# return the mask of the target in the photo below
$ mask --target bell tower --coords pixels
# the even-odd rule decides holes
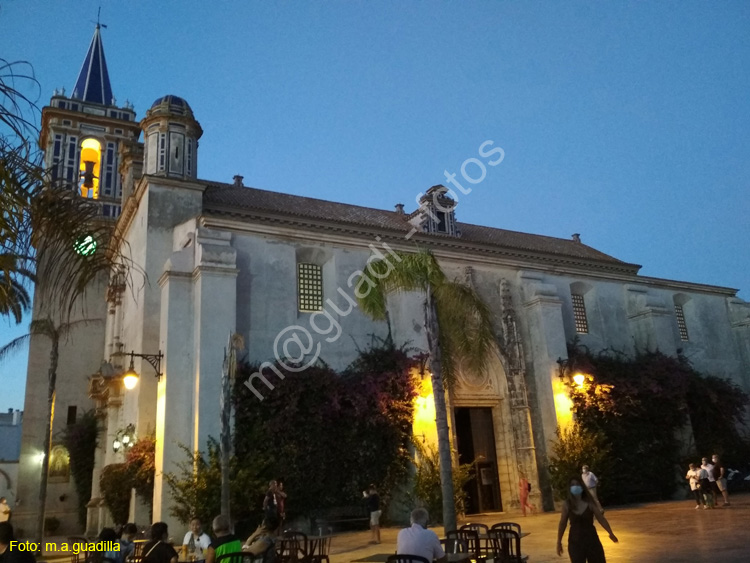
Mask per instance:
[[[82,197],[99,201],[102,217],[116,218],[120,214],[122,189],[118,166],[118,151],[121,143],[137,141],[140,131],[132,105],[126,102],[123,107],[118,107],[113,95],[101,38],[101,26],[97,24],[88,50],[71,95],[67,97],[64,89],[54,92],[49,105],[42,109],[42,125],[39,144],[45,155],[45,166],[54,185],[68,188],[75,191]]]
[[[195,180],[197,176],[197,155],[198,141],[203,132],[201,126],[194,117],[193,111],[185,100],[173,95],[167,95],[156,100],[146,114],[140,125],[144,133],[144,174],[187,180]]]

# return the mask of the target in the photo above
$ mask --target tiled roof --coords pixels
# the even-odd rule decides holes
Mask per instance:
[[[204,194],[204,210],[209,212],[240,213],[252,210],[309,219],[314,219],[407,233],[412,229],[407,215],[389,211],[246,187],[210,182]],[[458,222],[461,236],[457,241],[481,244],[537,253],[551,254],[593,261],[604,262],[637,269],[638,265],[631,265],[574,240],[525,233]],[[443,238],[447,235],[419,233],[426,237]]]

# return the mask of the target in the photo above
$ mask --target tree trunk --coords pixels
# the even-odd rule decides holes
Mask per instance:
[[[438,440],[438,450],[440,462],[440,473],[443,509],[443,523],[445,531],[457,530],[452,473],[452,458],[444,386],[441,371],[441,353],[439,343],[439,329],[436,306],[431,288],[428,284],[425,305],[425,322],[426,334],[430,356],[430,366],[436,417],[436,424]]]
[[[57,331],[53,331],[50,335],[52,343],[50,355],[50,366],[48,376],[48,402],[47,421],[43,449],[44,456],[42,460],[42,470],[40,486],[38,519],[37,520],[37,537],[39,540],[39,545],[43,547],[46,500],[47,494],[47,485],[49,469],[49,461],[51,446],[51,438],[54,416],[54,409],[56,390],[56,372],[58,364],[59,352],[59,338]]]
[[[222,393],[220,403],[221,422],[220,441],[221,479],[221,514],[230,519],[230,471],[231,431],[230,427],[231,411],[231,386],[233,373],[234,355],[234,349],[232,345],[231,333],[228,344],[228,349],[225,350],[225,359],[223,367],[222,384]]]

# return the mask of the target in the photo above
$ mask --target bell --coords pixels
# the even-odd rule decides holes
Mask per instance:
[[[93,181],[95,177],[94,172],[95,161],[84,161],[85,171],[82,173],[84,181],[82,186],[90,189],[94,187]]]

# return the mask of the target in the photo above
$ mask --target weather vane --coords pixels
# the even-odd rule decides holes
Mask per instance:
[[[99,6],[97,14],[97,21],[95,22],[92,21],[92,23],[95,23],[97,27],[97,29],[101,27],[106,28],[107,28],[107,25],[105,24],[101,24],[100,21],[101,6]]]

